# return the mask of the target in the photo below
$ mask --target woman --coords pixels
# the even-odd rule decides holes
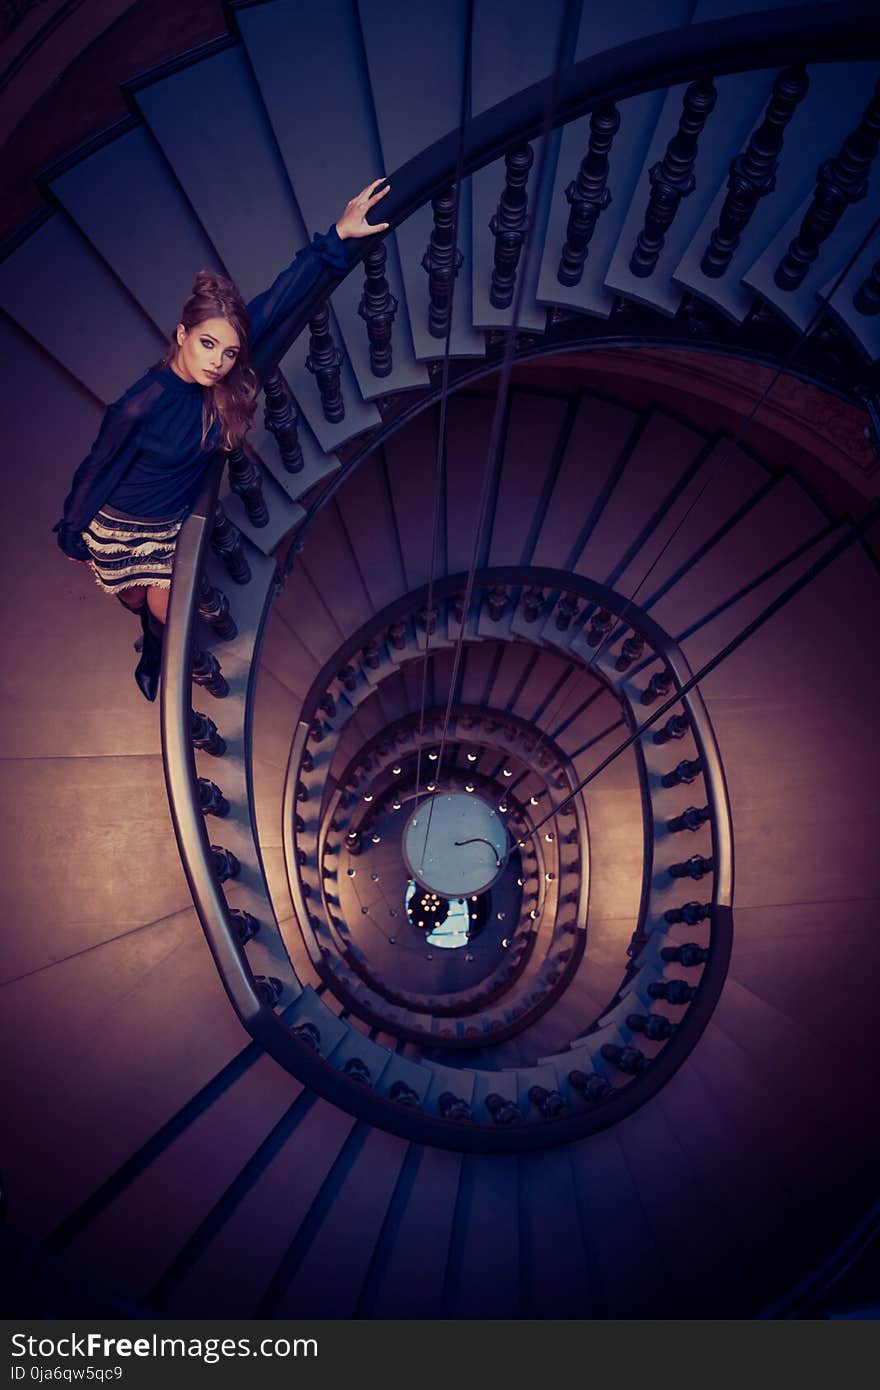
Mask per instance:
[[[324,236],[317,234],[269,289],[245,306],[231,281],[210,271],[200,271],[165,356],[108,408],[93,448],[77,470],[56,531],[61,549],[70,559],[89,564],[99,587],[141,618],[144,648],[134,676],[147,700],[156,698],[176,536],[199,491],[204,472],[219,450],[239,446],[252,422],[260,386],[290,345],[289,319],[325,264],[340,272],[349,269],[341,241],[383,232],[390,224],[367,224],[366,214],[390,189],[381,178],[348,202],[341,218]]]

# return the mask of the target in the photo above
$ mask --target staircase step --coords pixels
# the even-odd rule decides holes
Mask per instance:
[[[425,30],[421,13],[401,0],[365,0],[358,10],[383,166],[376,175],[397,169],[460,124],[461,94],[466,29],[464,4],[446,4],[432,16],[429,35]],[[431,337],[428,331],[428,277],[420,264],[435,225],[431,205],[416,210],[395,232],[415,351],[418,359],[442,357],[444,340]],[[471,258],[466,254],[455,281],[452,305],[451,357],[483,357],[486,340],[471,325]],[[471,182],[466,178],[461,189],[457,245],[464,252],[469,245],[471,217]]]
[[[289,1133],[279,1132],[278,1144],[267,1144],[261,1154],[259,1168],[249,1183],[233,1186],[197,1242],[182,1251],[183,1259],[173,1286],[165,1294],[163,1310],[168,1316],[214,1316],[239,1316],[244,1309],[255,1313],[277,1268],[356,1123],[352,1117],[321,1100],[306,1095],[288,1122],[294,1126]],[[235,1279],[230,1279],[230,1269],[236,1269]]]
[[[519,1188],[517,1162],[514,1158],[467,1155],[463,1158],[458,1200],[450,1245],[445,1302],[447,1317],[514,1318],[520,1315],[519,1283],[520,1279],[518,1224],[513,1215],[519,1210]]]
[[[101,402],[112,403],[162,355],[166,341],[68,218],[59,212],[45,222],[0,263],[0,307]],[[106,327],[102,333],[85,332],[84,324],[100,323]]]
[[[590,125],[589,116],[564,126],[557,163],[556,188],[544,239],[540,279],[537,290],[538,301],[582,310],[601,317],[609,317],[616,295],[605,287],[604,281],[657,118],[666,94],[659,90],[619,102],[620,124],[610,151],[607,186],[612,199],[597,220],[580,283],[571,287],[560,285],[557,274],[566,235],[570,206],[560,192],[576,179],[581,162],[589,147]],[[588,6],[582,12],[575,62],[664,29],[679,27],[689,23],[692,6],[685,0],[672,0],[659,10],[655,0],[633,0],[623,9],[608,8],[600,13]]]
[[[360,37],[346,6],[330,3],[310,19],[308,45],[301,42],[301,17],[292,5],[244,9],[237,21],[299,208],[308,225],[323,230],[341,215],[345,201],[384,173]],[[357,313],[363,293],[363,270],[359,270],[345,280],[333,294],[334,311],[361,397],[368,400],[386,392],[428,385],[427,369],[415,361],[398,254],[393,234],[384,240],[387,256],[385,276],[399,306],[392,327],[393,369],[385,378],[374,375],[370,364],[366,326]],[[325,160],[315,158],[314,113],[321,110],[321,148],[333,150],[334,192],[328,191]],[[327,105],[326,75],[329,66],[346,101]],[[371,224],[383,221],[381,205],[377,204],[368,217]]]
[[[730,161],[742,148],[753,125],[763,109],[772,80],[766,73],[741,73],[715,79],[716,102],[698,142],[693,168],[695,187],[680,203],[665,237],[654,270],[646,277],[635,275],[629,266],[643,224],[650,193],[649,171],[664,158],[669,141],[675,136],[682,116],[685,86],[680,84],[670,88],[657,121],[605,281],[607,287],[638,302],[645,303],[670,316],[676,312],[683,293],[671,277],[721,183],[726,182]],[[692,23],[710,22],[748,11],[750,0],[699,0],[690,17]],[[768,8],[773,9],[792,4],[794,0],[775,0]]]
[[[438,1317],[442,1315],[444,1278],[460,1180],[462,1157],[459,1153],[413,1145],[389,1214],[393,1229],[387,1231],[387,1251],[365,1286],[358,1316],[374,1318]],[[420,1271],[418,1279],[412,1276],[417,1267]]]

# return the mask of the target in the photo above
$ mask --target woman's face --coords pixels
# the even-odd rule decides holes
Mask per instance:
[[[180,323],[177,329],[178,350],[174,365],[178,373],[184,380],[206,386],[213,386],[228,373],[236,361],[240,348],[240,342],[237,332],[228,321],[222,318],[211,318],[188,330]]]

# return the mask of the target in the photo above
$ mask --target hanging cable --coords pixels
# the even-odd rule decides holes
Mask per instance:
[[[432,543],[426,611],[426,635],[420,696],[415,798],[417,806],[420,793],[420,786],[432,617],[434,609],[434,591],[439,535],[443,469],[446,442],[449,371],[455,287],[458,276],[452,275],[450,282],[449,310],[442,364],[440,403],[435,464],[432,530]],[[454,206],[452,232],[453,255],[457,249],[464,162],[465,133],[469,110],[472,58],[474,0],[467,0],[466,11],[464,62],[459,111],[459,135],[454,183]]]
[[[442,763],[457,680],[481,542],[487,514],[492,482],[495,475],[502,425],[506,412],[516,341],[516,331],[521,309],[536,220],[534,214],[528,221],[519,271],[516,281],[510,326],[507,333],[482,485],[471,561],[466,584],[461,627],[456,644],[439,749],[438,770]],[[566,47],[574,16],[579,6],[578,0],[566,0],[557,40],[554,65],[541,132],[541,150],[535,177],[536,205],[540,197],[548,154],[548,145]],[[420,868],[424,866],[434,805],[433,800],[430,804]]]

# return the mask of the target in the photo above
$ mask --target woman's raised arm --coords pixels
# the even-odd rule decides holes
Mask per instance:
[[[349,265],[342,243],[345,239],[369,236],[387,230],[389,223],[371,225],[366,220],[366,214],[390,189],[390,184],[375,192],[384,182],[384,177],[370,185],[348,202],[342,215],[326,234],[315,234],[311,243],[302,249],[287,268],[281,272],[271,286],[247,305],[251,328],[250,341],[251,362],[261,386],[288,350],[292,341],[291,321],[299,304],[317,279],[324,264],[343,274]]]

